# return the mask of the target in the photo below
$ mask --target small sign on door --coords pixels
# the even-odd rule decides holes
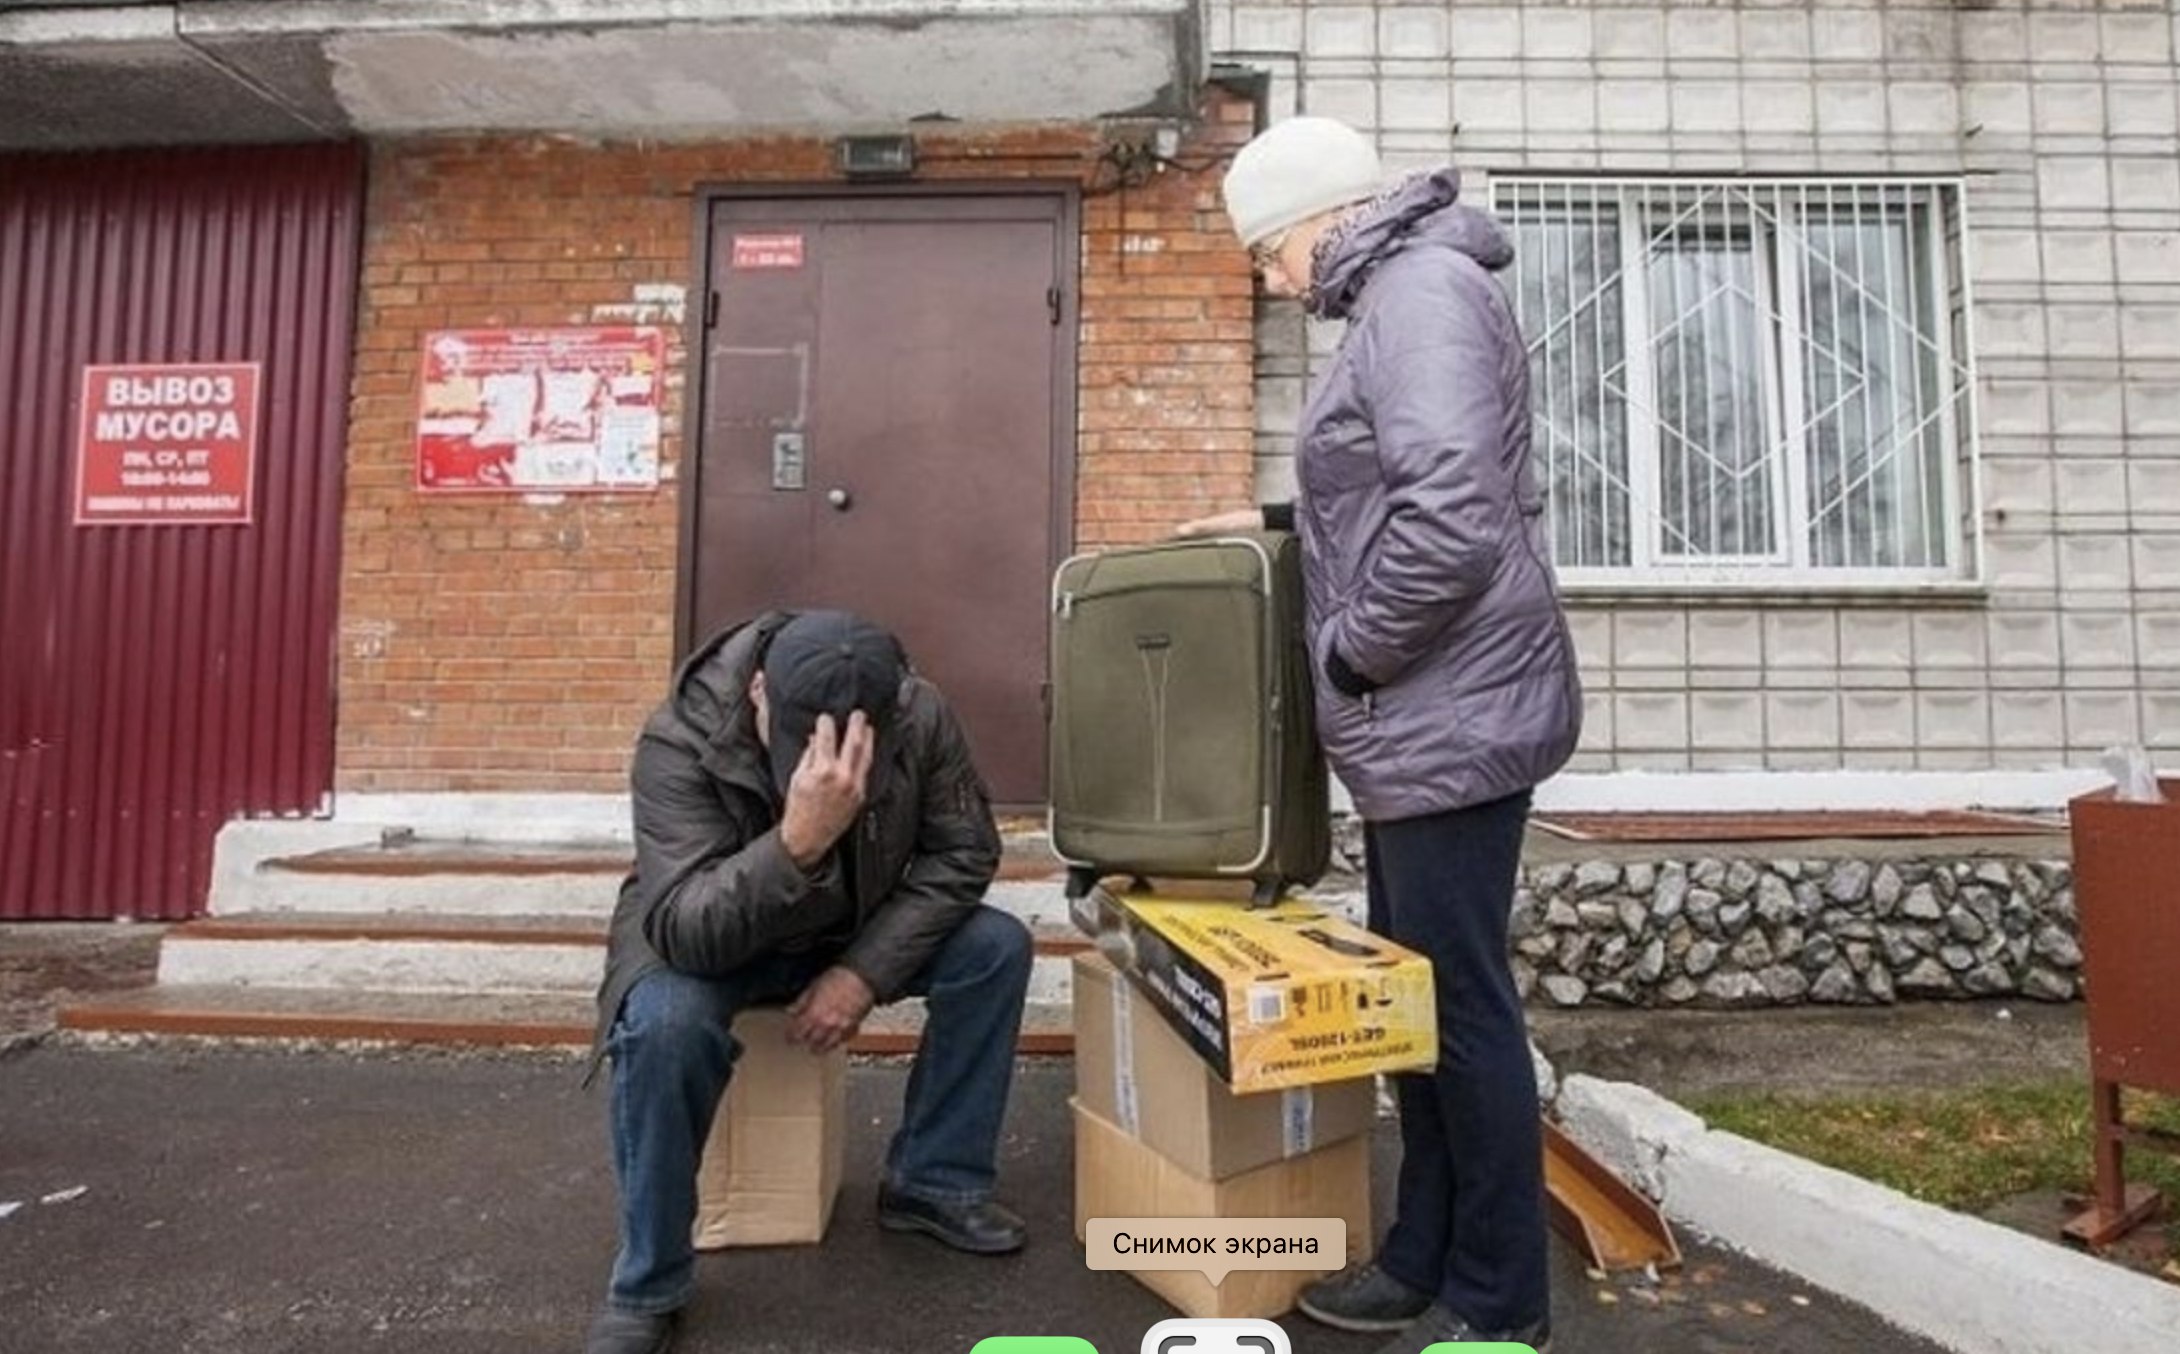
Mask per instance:
[[[732,238],[731,267],[738,270],[799,269],[804,265],[804,235],[799,233],[737,234]]]

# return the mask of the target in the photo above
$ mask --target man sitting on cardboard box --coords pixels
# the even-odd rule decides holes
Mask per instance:
[[[599,1053],[612,1059],[612,1141],[620,1194],[620,1243],[606,1304],[590,1330],[589,1354],[655,1354],[666,1349],[693,1286],[692,1228],[699,1158],[740,1048],[730,1030],[736,1013],[753,1005],[788,1003],[791,1038],[820,1053],[848,1041],[875,1004],[914,995],[928,999],[928,1018],[877,1204],[881,1227],[927,1233],[964,1252],[1002,1255],[1024,1245],[1022,1220],[992,1200],[997,1145],[1033,954],[1022,922],[980,902],[997,869],[1001,844],[984,787],[956,718],[932,685],[911,673],[898,641],[878,627],[844,612],[773,613],[712,638],[680,668],[670,698],[651,716],[637,744],[632,775],[637,857],[614,912],[600,1003]]]

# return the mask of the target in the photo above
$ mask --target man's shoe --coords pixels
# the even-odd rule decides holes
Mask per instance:
[[[1402,1330],[1431,1307],[1431,1297],[1394,1278],[1373,1261],[1354,1266],[1303,1288],[1297,1305],[1304,1314],[1325,1325],[1348,1331],[1376,1333]]]
[[[1445,1343],[1501,1342],[1527,1345],[1538,1354],[1547,1354],[1550,1338],[1550,1324],[1548,1318],[1514,1330],[1490,1331],[1481,1329],[1435,1302],[1422,1316],[1378,1350],[1375,1354],[1418,1354],[1434,1345]]]
[[[586,1354],[666,1354],[672,1345],[677,1321],[677,1313],[649,1314],[609,1306],[602,1308],[590,1328],[585,1347]]]
[[[882,1187],[878,1201],[878,1224],[887,1231],[925,1233],[960,1251],[980,1255],[1003,1255],[1021,1250],[1026,1241],[1026,1227],[1021,1218],[1000,1204],[988,1200],[968,1203],[930,1201]]]

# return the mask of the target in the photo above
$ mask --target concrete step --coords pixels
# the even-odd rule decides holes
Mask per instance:
[[[386,913],[278,911],[217,917],[174,926],[161,944],[158,984],[461,994],[542,993],[595,993],[602,972],[606,924],[604,916],[507,916],[393,912]]]
[[[89,997],[62,1007],[57,1018],[61,1029],[96,1035],[330,1041],[473,1047],[588,1047],[596,1011],[590,997],[573,993],[416,993],[161,983],[157,986]],[[916,1050],[924,1021],[920,1002],[904,1002],[875,1012],[850,1048],[856,1054],[893,1056]],[[1018,1050],[1029,1057],[1072,1054],[1071,1013],[1065,1003],[1033,1002],[1026,1008]]]
[[[208,907],[213,916],[281,911],[313,913],[443,913],[473,916],[609,916],[630,862],[629,847],[618,843],[523,843],[392,839],[284,854],[246,855],[224,834]],[[242,840],[262,843],[263,831]]]
[[[626,841],[576,839],[538,841],[418,838],[390,832],[379,839],[356,839],[358,828],[347,828],[333,845],[324,844],[338,824],[247,821],[230,825],[222,834],[208,910],[213,917],[272,913],[439,914],[472,917],[610,917],[632,857]],[[985,900],[1035,925],[1066,926],[1065,872],[1040,831],[1016,830],[1007,835],[998,876]],[[1360,915],[1359,881],[1335,877],[1308,896]],[[1197,881],[1165,885],[1160,890],[1207,897],[1247,897],[1246,885]]]
[[[401,835],[286,852],[282,846],[312,838],[275,832],[282,824],[249,823],[247,832],[224,831],[207,910],[214,916],[281,911],[316,913],[440,913],[470,916],[610,916],[633,856],[625,841],[527,841],[416,838]],[[1065,916],[1059,896],[1064,874],[1039,833],[1009,836],[991,901],[1029,919],[1039,915]],[[293,824],[322,835],[324,824]]]
[[[597,916],[477,916],[399,912],[372,915],[344,912],[320,914],[279,911],[208,918],[172,927],[160,946],[159,985],[462,995],[545,993],[594,994],[602,976],[607,921]],[[1071,958],[1091,943],[1063,922],[1034,920],[1029,923],[1036,950],[1029,1000],[1065,1004],[1071,992]]]
[[[587,1044],[591,1002],[602,973],[606,928],[632,855],[627,840],[611,835],[600,815],[567,822],[514,815],[482,834],[422,836],[400,827],[326,821],[237,822],[222,832],[209,916],[171,929],[161,947],[157,986],[146,991],[76,1004],[62,1013],[63,1027],[91,1031],[464,1044]],[[1072,957],[1090,945],[1069,920],[1063,873],[1043,834],[1026,820],[1009,825],[1000,872],[985,901],[1025,921],[1037,942],[1023,1052],[1069,1052]],[[864,1053],[912,1050],[923,1022],[920,1003],[905,1002],[875,1015],[856,1046]]]

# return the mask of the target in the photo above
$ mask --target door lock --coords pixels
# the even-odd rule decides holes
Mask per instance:
[[[798,491],[805,488],[806,450],[804,434],[799,431],[781,431],[774,434],[772,444],[772,486],[775,490]]]

